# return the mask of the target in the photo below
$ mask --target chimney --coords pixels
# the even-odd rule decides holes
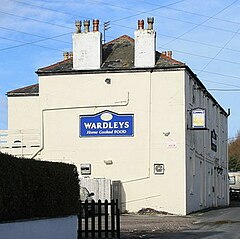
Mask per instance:
[[[81,25],[82,27],[81,21],[77,21],[76,20],[75,25],[77,29],[75,33],[73,35],[73,69],[80,70],[91,70],[98,69],[101,67],[102,61],[102,35],[99,31],[99,20],[93,20],[93,31],[90,31],[90,21],[88,20],[84,20],[86,21],[83,21],[84,30],[82,33],[81,29]]]
[[[142,20],[138,20],[138,29],[134,32],[135,38],[135,64],[134,62],[135,67],[154,67],[155,65],[156,44],[156,33],[153,29],[154,18],[147,18],[147,21],[148,25],[147,29],[144,29],[144,21]]]

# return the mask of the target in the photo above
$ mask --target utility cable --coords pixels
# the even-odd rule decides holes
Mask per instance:
[[[46,39],[46,37],[39,35],[25,32],[13,29],[0,26],[0,28],[8,31],[11,31],[19,33],[28,35],[33,36],[39,37],[43,39]],[[52,40],[63,43],[70,44],[69,42],[56,39],[54,38],[56,37],[52,37]],[[69,32],[68,34],[70,34]],[[49,40],[48,38],[47,40]]]
[[[139,12],[138,14],[135,14],[128,16],[122,18],[116,19],[110,22],[112,23],[120,21],[131,18],[137,16],[147,13],[152,12],[158,10],[162,8],[165,8],[167,6],[171,6],[179,3],[182,2],[187,1],[185,0],[181,0],[170,4],[159,6],[161,7],[156,8],[146,11]]]
[[[189,33],[197,28],[201,26],[205,23],[210,20],[214,17],[218,15],[233,5],[237,2],[239,1],[237,0],[235,0],[235,1],[225,7],[221,10],[219,11],[215,14],[211,16],[205,20],[201,22],[201,23],[194,27],[188,30],[174,39],[162,45],[162,47],[171,43],[183,36]]]
[[[59,27],[68,29],[72,29],[73,31],[73,28],[58,24],[51,23],[44,21],[36,19],[23,16],[17,15],[12,13],[8,13],[3,11],[0,11],[0,13],[4,14],[5,15],[12,16],[23,19],[28,20],[34,21],[37,22],[46,24]]]
[[[240,92],[240,89],[218,89],[215,88],[211,89],[206,89],[209,91],[215,91],[228,92]]]
[[[206,65],[202,68],[200,72],[197,73],[199,74],[203,71],[210,65],[213,60],[217,60],[216,58],[222,51],[223,50],[224,50],[227,45],[234,39],[237,33],[235,33],[224,45],[217,53]],[[239,27],[238,32],[240,32],[240,28]]]
[[[25,2],[17,0],[9,0],[12,1],[25,5],[27,5],[33,7],[42,9],[59,13],[75,17],[79,18],[80,17],[86,19],[88,19],[88,17],[79,15],[72,14],[68,12],[61,11],[54,9],[50,8],[37,5],[30,3]]]
[[[198,13],[188,11],[184,10],[171,7],[165,7],[168,9],[180,12],[189,14],[201,17],[209,18],[210,16]],[[240,22],[233,21],[220,18],[213,17],[212,19],[217,20],[224,22],[240,25]],[[139,0],[133,0],[137,2],[142,2],[149,5],[155,6],[159,6],[159,4],[153,3],[149,1]]]
[[[36,43],[44,41],[54,39],[52,38],[63,36],[69,34],[68,32],[67,34],[63,34],[56,36],[43,39],[30,42],[25,42],[22,44],[14,46],[4,48],[0,49],[0,51],[3,51],[16,48],[28,45],[36,45],[35,42]],[[46,47],[43,48],[47,48],[57,50],[63,52],[62,50],[52,48]],[[10,40],[12,39],[5,38],[6,40]],[[38,46],[42,47],[44,46],[37,45]],[[5,37],[1,37],[3,40],[4,38]],[[21,42],[23,41],[19,41],[17,42]],[[13,40],[16,41],[18,40]]]
[[[204,72],[210,74],[216,75],[224,77],[236,79],[240,79],[240,77],[235,76],[226,74],[219,73],[217,72],[213,72],[204,70],[201,72]],[[196,72],[201,70],[197,69],[193,69],[193,71],[197,71]]]
[[[228,63],[233,64],[240,65],[240,62],[231,61],[222,59],[220,59],[213,57],[206,56],[192,53],[187,52],[183,51],[180,51],[176,49],[172,48],[170,49],[173,50],[175,52],[177,52],[183,54],[194,56],[202,58],[209,59],[212,61],[215,60],[215,61],[219,61]],[[165,48],[159,47],[158,48],[166,50]]]
[[[67,15],[79,18],[79,17],[88,19],[88,17],[84,16],[77,15],[62,11],[57,10],[52,8],[43,7],[38,5],[32,4],[17,0],[10,0],[21,4],[32,6],[30,7],[33,7],[43,9],[51,11],[56,12]],[[119,6],[113,4],[105,3],[100,1],[94,0],[87,0],[91,2],[100,3],[109,6],[115,7],[120,9],[132,11],[136,12],[136,11],[142,14],[143,13],[147,13],[145,12],[139,11],[135,9],[128,8]],[[197,23],[189,22],[191,21],[182,20],[167,16],[162,16],[158,14],[159,15],[155,15],[159,17],[164,17],[165,19],[169,19],[175,21],[191,24],[195,25],[199,25]],[[209,28],[211,29],[223,31],[232,33],[236,33],[234,31],[220,28],[204,25],[203,27]],[[156,4],[152,4],[150,5],[155,5],[160,7],[160,8],[164,7],[165,8],[171,8],[167,6],[163,6]],[[156,10],[158,10],[157,8]],[[150,11],[152,11],[151,9]],[[102,26],[102,23],[101,24]]]
[[[215,84],[227,86],[232,87],[239,89],[240,89],[240,86],[238,85],[231,84],[218,82],[209,80],[202,80],[205,82],[215,83]]]
[[[197,44],[206,46],[211,47],[217,48],[221,49],[222,47],[220,46],[208,43],[206,43],[194,40],[190,40],[185,38],[181,38],[180,36],[179,40],[187,42],[189,42]],[[119,24],[114,23],[111,25],[113,25],[124,28],[134,30],[136,30],[136,28],[131,27]],[[165,35],[167,34],[158,33],[158,35],[163,36],[169,38],[175,39],[176,37],[177,36]],[[240,50],[238,49],[236,49],[228,48],[226,46],[225,50],[227,50],[235,52],[240,52]],[[112,37],[110,38],[115,39],[115,37],[107,35],[109,36],[107,37]],[[237,33],[232,31],[231,31],[233,33]],[[161,48],[164,49],[166,48]],[[240,34],[239,32],[238,34]],[[183,51],[182,53],[184,53]]]

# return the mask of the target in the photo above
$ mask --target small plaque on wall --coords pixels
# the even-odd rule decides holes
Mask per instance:
[[[160,175],[164,174],[165,168],[164,169],[164,164],[160,164],[156,163],[154,165],[154,174],[156,175]]]

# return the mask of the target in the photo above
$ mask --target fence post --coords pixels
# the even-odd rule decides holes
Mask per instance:
[[[113,239],[115,236],[115,215],[114,210],[115,212],[114,208],[115,210],[115,204],[113,198],[111,201],[111,235]]]
[[[101,238],[102,236],[102,228],[101,213],[101,201],[99,198],[98,203],[98,238]]]
[[[81,239],[82,237],[82,203],[83,202],[79,201],[79,205],[78,216],[78,237],[76,238]]]
[[[109,235],[108,231],[109,233],[108,226],[108,204],[109,206],[108,200],[105,200],[104,207],[105,222],[105,237],[108,238],[108,233]]]
[[[88,210],[89,206],[88,201],[86,198],[84,205],[85,220],[85,238],[88,238],[88,231],[89,233],[88,228],[88,216],[89,218],[88,214]]]
[[[118,208],[118,198],[116,201],[116,224],[117,238],[120,239],[120,208]]]
[[[95,238],[95,202],[93,199],[91,202],[91,229],[92,233],[91,233],[93,238]]]

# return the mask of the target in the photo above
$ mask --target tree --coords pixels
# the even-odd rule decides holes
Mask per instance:
[[[238,131],[236,137],[232,140],[230,141],[228,145],[229,163],[229,170],[234,171],[240,171],[240,131]]]

